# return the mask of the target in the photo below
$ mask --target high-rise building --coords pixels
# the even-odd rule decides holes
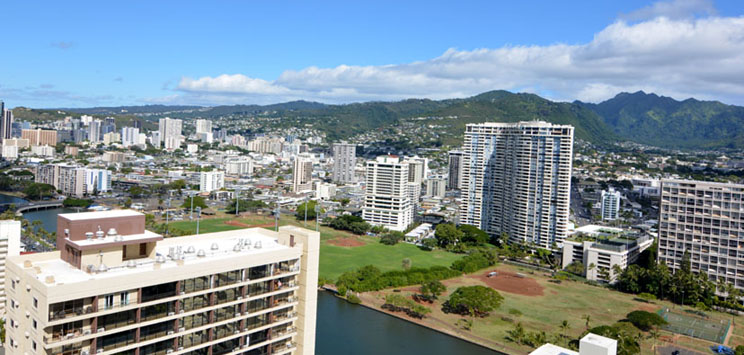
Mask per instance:
[[[96,119],[90,122],[88,132],[88,138],[89,142],[93,143],[97,143],[102,141],[102,126],[103,124],[101,120]]]
[[[333,144],[333,174],[332,178],[334,182],[344,184],[353,183],[355,179],[356,151],[356,144],[340,143]]]
[[[5,317],[15,326],[7,328],[6,351],[10,354],[38,353],[61,354],[133,353],[138,354],[216,354],[239,353],[312,355],[314,351],[317,304],[319,233],[293,226],[282,226],[277,232],[255,228],[164,239],[161,235],[145,230],[145,215],[129,210],[59,214],[57,227],[59,251],[10,257],[6,266],[9,282],[6,287],[9,308]]]
[[[220,171],[211,171],[207,172],[200,172],[200,192],[210,192],[221,189],[225,186],[224,181],[224,172]]]
[[[232,159],[225,162],[225,166],[226,174],[242,176],[249,176],[253,174],[254,169],[252,160],[245,158],[239,158],[237,159]]]
[[[123,147],[129,147],[133,145],[139,145],[139,129],[132,127],[124,127],[121,131],[121,139]]]
[[[556,125],[545,122],[532,122],[468,124],[465,131],[462,178],[463,202],[460,207],[460,223],[474,225],[493,235],[507,233],[511,242],[532,243],[544,248],[550,248],[556,243],[560,244],[568,234],[571,171],[574,127],[567,125]]]
[[[5,280],[9,280],[6,276],[6,267],[8,260],[8,258],[20,255],[21,249],[21,222],[16,220],[0,220],[0,314],[4,315],[5,313],[6,298],[5,289],[6,289]]]
[[[619,214],[621,198],[621,195],[619,191],[615,191],[611,186],[608,191],[602,191],[601,196],[601,216],[602,220],[610,221],[615,220],[619,218]]]
[[[380,156],[375,160],[366,162],[366,187],[364,204],[362,214],[363,219],[373,225],[383,226],[391,230],[404,231],[413,221],[413,212],[414,208],[409,193],[409,163],[396,156]]]
[[[669,180],[661,180],[661,196],[659,216],[658,247],[658,260],[665,263],[671,270],[678,270],[686,252],[690,255],[692,271],[706,273],[711,281],[721,281],[732,284],[739,289],[744,289],[744,280],[740,275],[744,274],[744,256],[740,251],[744,246],[744,185],[686,180]]]
[[[7,110],[5,109],[3,101],[0,100],[0,142],[6,139],[10,139],[12,137],[13,115],[12,110]]]
[[[159,127],[160,139],[163,143],[166,150],[175,150],[179,148],[181,144],[182,134],[182,120],[178,119],[172,119],[167,117],[159,119]]]
[[[415,212],[419,205],[420,197],[421,197],[422,185],[426,176],[427,166],[428,160],[424,158],[412,157],[406,159],[409,168],[408,179],[408,193]]]
[[[57,131],[53,130],[31,129],[23,129],[21,135],[22,139],[28,139],[31,146],[38,145],[43,145],[56,146],[57,142]]]
[[[449,190],[456,190],[460,189],[460,185],[462,173],[462,166],[463,152],[458,150],[453,150],[448,153],[448,184],[447,186]]]
[[[312,160],[308,157],[301,156],[297,156],[294,161],[293,174],[293,187],[292,191],[296,193],[312,190],[312,173],[313,169],[312,164]]]
[[[110,191],[111,187],[111,171],[104,169],[92,169],[88,168],[86,171],[86,185],[87,193],[92,195],[96,193],[101,193]]]
[[[197,134],[202,133],[212,133],[212,121],[204,119],[198,119],[195,124],[196,128],[196,132]]]
[[[446,192],[447,182],[445,178],[440,176],[436,176],[438,177],[433,177],[426,180],[426,196],[444,198]]]

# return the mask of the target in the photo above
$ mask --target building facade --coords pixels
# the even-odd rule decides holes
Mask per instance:
[[[10,258],[7,271],[11,282],[6,285],[9,301],[6,351],[10,354],[207,354],[314,354],[319,242],[319,233],[287,225],[277,232],[256,228],[165,239],[144,229],[145,216],[130,210],[58,215],[59,252],[41,253]]]
[[[467,124],[465,133],[462,178],[463,201],[459,210],[460,223],[474,225],[493,235],[507,233],[512,242],[533,243],[544,248],[550,248],[564,240],[568,232],[571,175],[574,127],[567,125],[556,125],[546,122],[532,121],[530,122]]]
[[[612,188],[606,191],[602,191],[601,196],[601,204],[600,208],[601,216],[602,220],[609,221],[615,220],[619,218],[620,205],[621,199],[621,195],[619,191],[616,191]]]
[[[140,138],[139,136],[140,132],[138,128],[130,127],[124,127],[121,131],[121,142],[124,147],[128,147],[140,144]]]
[[[447,180],[443,177],[436,176],[438,177],[432,177],[426,180],[426,196],[433,197],[444,198],[445,196],[447,185]]]
[[[212,121],[204,119],[197,119],[195,125],[196,132],[197,134],[204,133],[212,133]]]
[[[97,119],[90,122],[88,132],[88,138],[89,142],[94,143],[102,142],[103,135],[102,130],[103,122]]]
[[[334,182],[341,184],[353,183],[355,180],[356,152],[356,144],[340,143],[333,144],[333,175],[332,177]]]
[[[30,146],[43,145],[56,146],[57,142],[57,131],[53,130],[31,129],[23,129],[21,134],[23,139],[28,139]]]
[[[12,128],[14,119],[13,118],[13,114],[12,110],[5,109],[3,101],[0,101],[0,142],[5,141],[3,140],[12,138]]]
[[[460,185],[462,173],[462,166],[463,152],[458,150],[453,150],[448,153],[448,186],[447,186],[449,190],[456,190],[460,189]]]
[[[182,142],[182,120],[169,118],[168,117],[159,119],[159,136],[160,140],[163,144],[166,150],[175,150],[179,148]]]
[[[312,172],[313,168],[311,159],[303,156],[299,156],[295,158],[293,169],[293,180],[292,191],[296,193],[312,190]]]
[[[402,161],[396,156],[379,156],[376,160],[366,162],[366,188],[362,216],[364,220],[373,225],[383,226],[391,230],[404,231],[413,221],[413,205],[410,199],[408,177],[409,169],[408,162]]]
[[[731,283],[739,289],[744,289],[744,236],[744,185],[686,180],[662,180],[659,222],[658,260],[665,263],[671,270],[678,270],[685,253],[690,253],[691,268],[694,272],[707,274],[710,280]]]
[[[200,172],[200,192],[210,192],[221,189],[225,186],[224,181],[224,172],[220,171],[212,171],[208,172]]]
[[[16,220],[0,220],[0,286],[3,286],[0,290],[0,316],[4,316],[7,299],[5,293],[5,286],[6,280],[10,280],[6,276],[6,265],[8,262],[8,258],[20,255],[21,249],[21,222]]]

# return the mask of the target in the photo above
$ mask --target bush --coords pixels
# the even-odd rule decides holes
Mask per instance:
[[[68,197],[63,202],[63,206],[68,208],[73,207],[79,207],[86,208],[90,206],[93,202],[92,200],[88,199],[80,199]]]
[[[638,310],[628,313],[626,317],[632,324],[643,331],[647,331],[656,326],[662,326],[668,323],[658,314],[645,311]]]
[[[399,294],[388,294],[385,299],[385,304],[383,304],[382,308],[393,312],[397,312],[401,311],[412,317],[420,319],[424,318],[426,314],[431,313],[430,309],[421,305],[406,297]]]
[[[483,286],[467,286],[465,287],[459,287],[450,297],[443,307],[443,310],[448,313],[464,314],[482,317],[488,315],[489,312],[499,308],[504,298],[496,291],[490,288]]]
[[[461,259],[457,260],[452,264],[451,268],[465,273],[471,273],[487,267],[495,265],[497,262],[497,256],[494,251],[486,250],[478,250],[466,256]]]
[[[354,304],[361,304],[362,302],[361,300],[357,295],[352,293],[353,294],[349,294],[346,299],[349,303]]]
[[[398,243],[403,240],[405,236],[402,232],[395,231],[391,231],[386,233],[380,238],[380,242],[383,244],[388,245],[394,245]]]
[[[372,226],[363,220],[361,217],[349,215],[344,215],[334,219],[331,219],[328,225],[332,228],[339,230],[346,230],[359,235],[363,234],[371,230]]]
[[[520,310],[513,308],[512,308],[508,310],[509,314],[516,316],[522,316],[523,314]]]
[[[642,299],[643,300],[648,303],[652,302],[652,301],[657,299],[657,297],[655,295],[648,293],[645,292],[643,293],[638,294],[638,298]]]
[[[344,287],[352,290],[356,292],[362,292],[375,291],[392,287],[400,287],[421,284],[431,281],[445,279],[455,277],[462,274],[458,271],[439,266],[435,266],[427,269],[413,267],[408,270],[390,271],[383,273],[374,266],[368,265],[353,271],[347,272],[341,275],[335,284],[339,287]]]

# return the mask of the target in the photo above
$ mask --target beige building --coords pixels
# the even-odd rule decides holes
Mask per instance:
[[[312,164],[313,164],[311,158],[299,156],[295,158],[293,172],[293,187],[292,191],[296,193],[312,190],[312,173],[313,169]]]
[[[105,162],[124,162],[125,160],[125,153],[121,152],[111,151],[105,151],[101,159]]]
[[[6,302],[5,290],[6,270],[7,258],[20,255],[21,249],[21,222],[14,220],[0,220],[0,288],[0,315],[4,315]]]
[[[658,260],[665,263],[673,270],[679,269],[685,251],[689,252],[692,271],[706,273],[711,281],[721,281],[733,284],[739,289],[744,289],[744,225],[744,185],[686,180],[661,180],[661,197],[659,217],[659,233]]]
[[[2,143],[4,147],[5,146],[16,146],[20,149],[25,148],[29,148],[30,144],[29,139],[15,138],[11,138],[13,139],[4,139]]]
[[[42,145],[56,146],[57,142],[57,131],[53,130],[31,129],[22,129],[22,139],[28,139],[31,146]]]
[[[68,155],[73,156],[77,156],[79,153],[79,149],[78,147],[70,146],[66,146],[65,149],[65,154]]]
[[[58,215],[58,245],[61,251],[10,257],[7,269],[9,282],[6,286],[8,297],[6,351],[10,354],[174,354],[314,354],[319,245],[319,233],[289,225],[276,232],[256,228],[165,239],[159,235],[145,230],[145,215],[128,210]]]

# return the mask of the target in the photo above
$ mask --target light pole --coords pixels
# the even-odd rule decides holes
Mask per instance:
[[[236,203],[236,207],[235,209],[236,213],[236,217],[240,216],[239,215],[239,187],[236,187],[235,189]]]
[[[166,217],[166,229],[165,233],[167,237],[169,230],[168,226],[169,218],[169,212],[171,205],[171,201],[170,192],[169,195],[167,202]]]
[[[191,195],[191,199],[190,214],[190,220],[194,221],[193,220],[193,216],[194,206],[193,207],[194,199],[194,195],[195,195],[192,191]]]
[[[275,218],[275,231],[279,232],[278,231],[279,224],[280,204],[281,196],[281,192],[279,192],[276,205]]]
[[[315,207],[316,217],[316,233],[319,229],[319,220],[320,214],[321,208],[320,210],[320,205],[316,203]]]
[[[201,207],[198,206],[197,209],[197,218],[196,233],[198,236],[199,232],[199,226],[201,211]]]
[[[308,212],[307,212],[309,205],[309,196],[307,196],[305,201],[304,208],[304,226],[306,229],[307,225],[307,216]]]

